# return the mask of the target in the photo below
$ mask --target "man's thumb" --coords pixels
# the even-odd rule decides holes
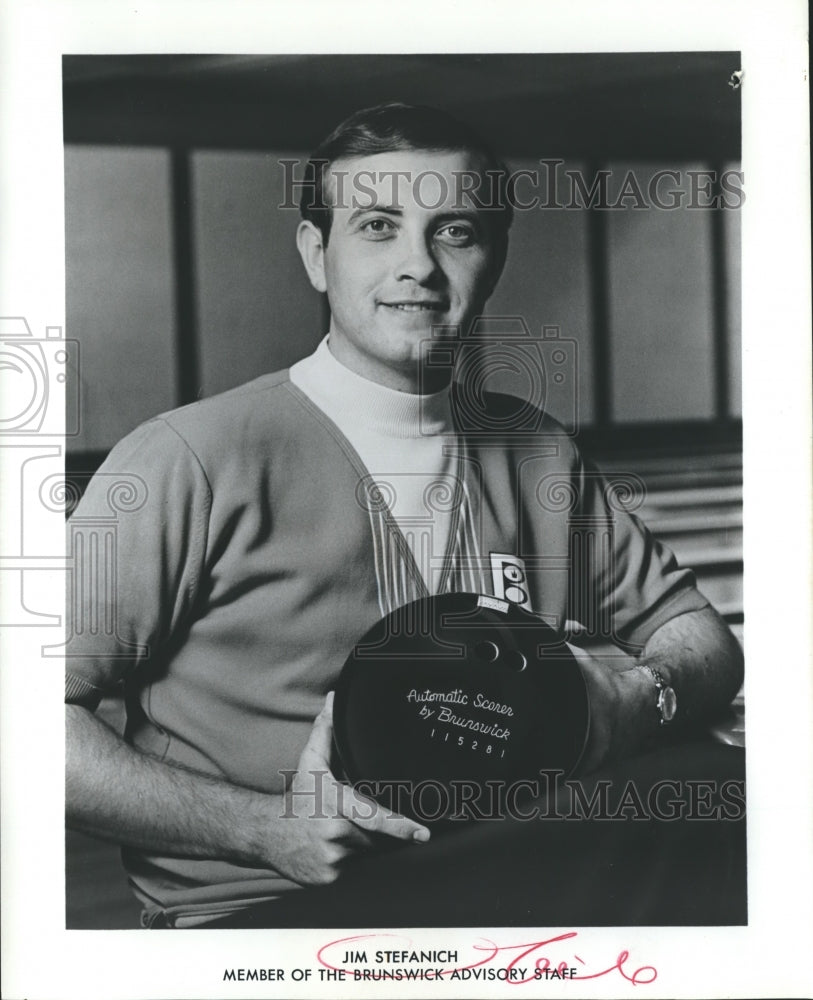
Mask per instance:
[[[328,769],[331,755],[333,730],[332,721],[333,700],[334,696],[332,690],[327,696],[321,711],[315,720],[306,745],[301,754],[298,767],[299,771],[311,769]]]

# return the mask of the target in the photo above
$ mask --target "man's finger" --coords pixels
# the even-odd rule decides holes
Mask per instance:
[[[343,816],[365,831],[384,834],[398,839],[425,842],[430,839],[430,832],[427,827],[400,814],[392,812],[373,800],[359,793],[349,786],[343,784],[338,797],[339,808]]]

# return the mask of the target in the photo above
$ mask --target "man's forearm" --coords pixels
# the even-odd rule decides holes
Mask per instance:
[[[727,626],[713,609],[707,608],[679,616],[665,623],[650,638],[640,659],[641,663],[656,668],[677,693],[677,713],[669,729],[701,723],[724,709],[730,702],[742,684],[743,670],[742,651]],[[634,754],[663,731],[657,712],[657,689],[651,677],[631,663],[624,670],[613,669],[587,661],[584,665],[591,697],[591,735],[582,769],[587,773],[606,763]]]
[[[190,857],[219,858],[260,867],[272,866],[274,831],[282,821],[282,797],[264,794],[168,764],[143,754],[123,742],[115,732],[81,706],[69,705],[67,709],[66,792],[68,825],[88,833],[147,850]]]
[[[70,704],[67,708],[67,822],[72,827],[153,853],[227,860],[254,867],[272,869],[302,885],[323,885],[337,878],[346,860],[378,843],[381,837],[416,843],[429,839],[429,830],[417,822],[384,809],[339,782],[328,772],[332,741],[332,694],[313,726],[285,796],[265,794],[149,757],[129,746],[87,710]]]
[[[743,654],[740,646],[716,611],[709,607],[682,615],[667,622],[655,632],[646,645],[641,661],[659,670],[677,693],[679,705],[674,724],[682,725],[699,723],[725,708],[736,694],[743,682]]]

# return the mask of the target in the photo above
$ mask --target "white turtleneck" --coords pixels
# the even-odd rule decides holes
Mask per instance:
[[[351,444],[388,501],[389,508],[410,547],[430,592],[435,592],[439,574],[432,571],[445,554],[451,523],[453,503],[427,504],[427,491],[434,488],[449,496],[455,495],[456,448],[443,449],[454,434],[448,388],[434,394],[422,395],[397,391],[366,379],[341,364],[331,352],[326,337],[314,353],[291,367],[289,379],[329,417]]]

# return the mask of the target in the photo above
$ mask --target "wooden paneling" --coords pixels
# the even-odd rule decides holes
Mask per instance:
[[[540,337],[543,325],[559,326],[562,338],[576,341],[576,407],[580,424],[590,424],[594,418],[592,368],[594,359],[592,319],[590,309],[586,212],[561,208],[539,209],[516,210],[510,236],[508,257],[502,278],[487,308],[489,315],[522,316],[534,337]],[[545,198],[545,186],[535,189],[531,183],[523,181],[517,185],[517,197],[524,202],[530,202],[534,196]],[[523,160],[510,163],[511,170],[525,169],[537,172],[545,184],[545,171],[536,160]],[[568,169],[579,169],[581,164],[569,163]],[[553,412],[554,416],[561,418],[566,414]]]
[[[174,273],[171,247],[169,157],[167,150],[82,146],[65,149],[67,336],[80,342],[80,434],[68,442],[74,451],[106,450],[143,420],[175,405],[174,352]]]
[[[487,309],[491,315],[521,315],[535,336],[544,324],[560,326],[563,338],[576,340],[578,419],[581,427],[608,423],[597,404],[599,395],[611,401],[610,417],[623,427],[644,422],[701,421],[715,417],[714,275],[723,286],[722,334],[728,347],[727,376],[732,416],[741,413],[739,213],[723,212],[722,268],[712,268],[711,214],[709,209],[667,211],[651,207],[600,212],[601,228],[590,227],[590,212],[581,208],[517,210],[505,273]],[[82,146],[66,150],[68,289],[68,335],[81,341],[82,434],[70,442],[72,452],[104,451],[139,422],[179,403],[176,336],[178,318],[168,151]],[[299,217],[296,209],[279,210],[284,197],[281,160],[297,154],[203,150],[190,153],[189,205],[192,303],[188,341],[196,355],[194,397],[224,390],[265,372],[286,367],[312,350],[327,327],[324,300],[311,289],[293,244]],[[606,278],[608,304],[598,315],[594,290]],[[633,170],[644,190],[655,168],[638,163]],[[512,161],[512,168],[539,169],[538,160]],[[627,164],[610,164],[615,183],[626,174]]]
[[[310,286],[295,246],[295,233],[300,220],[297,209],[279,209],[284,200],[283,170],[278,160],[297,157],[297,153],[254,153],[200,151],[193,154],[192,184],[201,383],[203,395],[211,395],[267,372],[286,367],[311,352],[325,332],[321,298]]]
[[[611,375],[613,391],[613,418],[620,422],[713,418],[715,410],[714,384],[713,321],[710,209],[663,210],[653,207],[639,209],[630,207],[607,212]],[[613,174],[622,180],[629,168],[645,191],[656,168],[650,165],[614,163]],[[703,168],[704,164],[680,164],[683,183],[688,188],[687,170]],[[675,165],[664,164],[662,169],[675,169]]]

